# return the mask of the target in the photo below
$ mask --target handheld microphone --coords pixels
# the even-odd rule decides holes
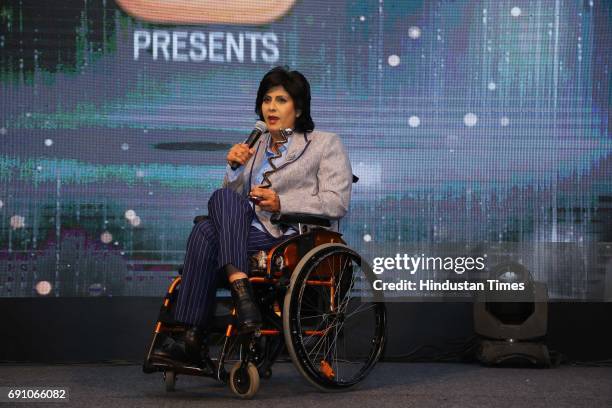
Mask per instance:
[[[253,147],[261,135],[267,131],[267,127],[264,121],[257,121],[254,128],[250,134],[247,138],[243,143],[248,145],[249,149]],[[239,163],[234,163],[230,166],[232,170],[235,170],[242,165]]]

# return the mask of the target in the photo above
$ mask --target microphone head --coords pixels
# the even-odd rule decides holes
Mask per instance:
[[[255,124],[254,128],[260,131],[262,132],[260,133],[264,133],[267,131],[267,127],[266,123],[260,120],[258,120]]]

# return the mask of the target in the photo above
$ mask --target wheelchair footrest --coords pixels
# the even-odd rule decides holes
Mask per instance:
[[[193,366],[182,364],[178,362],[158,356],[152,356],[148,364],[151,367],[158,371],[174,371],[175,373],[191,375],[204,376],[212,377],[216,376],[216,368],[211,364],[204,364],[201,366]]]

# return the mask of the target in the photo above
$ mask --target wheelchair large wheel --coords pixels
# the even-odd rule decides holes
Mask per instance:
[[[304,255],[292,274],[291,283],[284,302],[283,319],[285,341],[291,358],[298,371],[312,384],[323,391],[342,391],[362,381],[370,372],[382,355],[386,337],[386,311],[381,294],[371,288],[375,276],[365,261],[354,251],[344,245],[332,243],[318,246]]]

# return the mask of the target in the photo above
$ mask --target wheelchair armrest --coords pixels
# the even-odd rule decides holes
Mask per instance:
[[[299,224],[297,223],[313,225],[324,227],[330,227],[331,225],[330,220],[326,218],[310,214],[300,213],[293,213],[289,214],[273,214],[270,221],[274,224]]]

